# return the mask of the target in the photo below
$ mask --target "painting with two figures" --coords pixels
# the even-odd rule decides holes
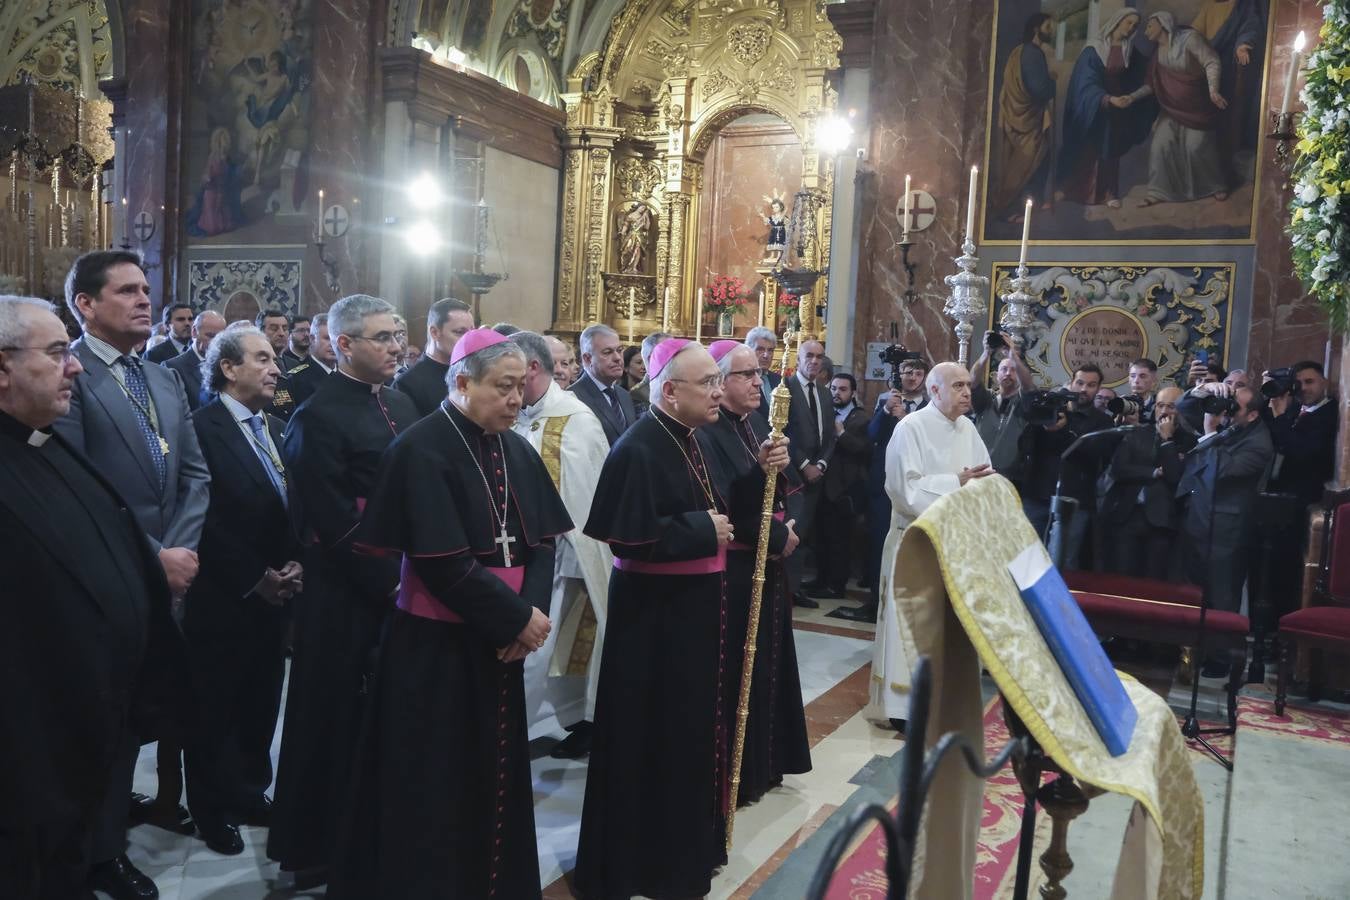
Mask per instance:
[[[1032,200],[1031,240],[1079,243],[1174,240],[1250,242],[1256,198],[1256,166],[1263,132],[1261,116],[1270,28],[1270,0],[1103,0],[998,0],[994,28],[983,235],[989,242],[1020,239],[1025,200]]]
[[[192,38],[185,185],[188,198],[184,227],[195,242],[227,234],[231,242],[271,236],[252,233],[259,225],[280,215],[302,215],[307,191],[307,166],[310,134],[310,87],[312,75],[311,0],[192,0]]]

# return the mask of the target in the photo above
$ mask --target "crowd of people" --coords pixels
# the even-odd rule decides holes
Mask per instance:
[[[752,802],[811,765],[792,628],[792,609],[843,598],[852,578],[871,600],[844,615],[879,621],[873,696],[879,716],[905,727],[908,651],[887,625],[898,535],[927,505],[971,480],[999,473],[1019,488],[1027,517],[1061,566],[1197,581],[1217,609],[1241,603],[1258,491],[1287,491],[1306,509],[1331,475],[1337,411],[1319,363],[1305,362],[1252,379],[1197,359],[1182,387],[1158,386],[1156,362],[1137,359],[1121,392],[1108,397],[1097,365],[1083,364],[1060,390],[1039,390],[1009,338],[991,332],[973,368],[908,359],[868,414],[853,374],[835,369],[819,340],[801,341],[784,387],[791,401],[787,439],[772,440],[766,412],[780,381],[777,335],[765,327],[709,346],[658,332],[629,348],[604,324],[582,330],[577,346],[506,323],[478,328],[470,305],[449,297],[431,305],[421,351],[387,301],[356,294],[309,318],[266,308],[251,322],[169,305],[154,344],[149,282],[135,254],[101,250],[78,258],[66,279],[66,308],[80,331],[76,341],[48,302],[0,297],[0,500],[13,527],[0,555],[42,602],[6,610],[5,806],[0,815],[0,879],[13,897],[155,898],[157,888],[125,855],[128,825],[147,824],[197,836],[219,854],[242,853],[241,825],[268,826],[267,852],[293,890],[327,883],[330,897],[524,897],[540,895],[529,755],[529,728],[557,717],[557,758],[590,757],[574,882],[581,897],[703,896],[724,860],[728,806]],[[741,770],[731,771],[766,479],[774,479],[769,549]],[[158,796],[130,793],[139,747],[157,741]],[[1301,537],[1294,527],[1282,539],[1294,580]],[[270,749],[285,705],[277,770]]]

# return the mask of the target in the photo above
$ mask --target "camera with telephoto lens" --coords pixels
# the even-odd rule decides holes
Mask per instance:
[[[1226,397],[1215,395],[1205,395],[1200,400],[1200,407],[1205,414],[1211,415],[1230,416],[1236,414],[1239,409],[1238,401],[1232,396]]]
[[[1293,369],[1288,366],[1269,371],[1270,380],[1263,383],[1260,388],[1262,394],[1268,399],[1272,399],[1292,393],[1296,386]]]
[[[998,332],[993,330],[985,331],[984,338],[985,346],[991,351],[1003,349],[1007,347],[1007,340]]]
[[[1116,416],[1128,417],[1138,415],[1142,412],[1144,404],[1143,398],[1135,395],[1113,397],[1106,402],[1106,409],[1111,415]]]
[[[902,344],[891,344],[880,352],[880,360],[891,367],[891,376],[890,380],[892,387],[896,390],[903,390],[900,369],[903,364],[922,360],[922,355],[917,352],[908,351]]]
[[[1063,388],[1055,390],[1041,390],[1025,395],[1023,401],[1023,414],[1028,425],[1053,426],[1062,413],[1066,413],[1071,404],[1087,404],[1086,395]]]

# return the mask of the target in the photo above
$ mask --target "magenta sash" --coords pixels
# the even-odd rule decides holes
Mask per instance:
[[[757,548],[738,542],[734,541],[729,544],[729,550],[754,552]],[[773,518],[780,523],[785,520],[785,511],[781,510],[773,514]]]
[[[719,546],[717,555],[691,560],[667,562],[650,562],[614,557],[614,567],[622,571],[654,575],[704,575],[724,572],[726,568],[726,546]]]
[[[463,619],[436,599],[421,580],[405,554],[401,569],[401,582],[396,604],[398,609],[418,617],[451,623],[462,623]],[[487,568],[518,595],[521,591],[525,571],[523,565],[509,568]]]

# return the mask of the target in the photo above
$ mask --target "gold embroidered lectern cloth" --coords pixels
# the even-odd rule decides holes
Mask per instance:
[[[1200,898],[1203,881],[1203,801],[1176,718],[1163,699],[1129,677],[1123,683],[1139,715],[1128,751],[1116,758],[1109,754],[1026,608],[1006,566],[1038,537],[1023,514],[1016,490],[999,475],[977,480],[935,502],[904,534],[898,557],[893,591],[918,653],[931,657],[934,688],[927,733],[930,744],[947,731],[961,730],[977,748],[982,746],[980,665],[990,672],[1004,698],[1050,758],[1083,783],[1131,797],[1137,802],[1128,822],[1111,898]],[[982,785],[954,754],[945,760],[929,794],[916,851],[910,896],[945,900],[969,899],[981,811]]]

